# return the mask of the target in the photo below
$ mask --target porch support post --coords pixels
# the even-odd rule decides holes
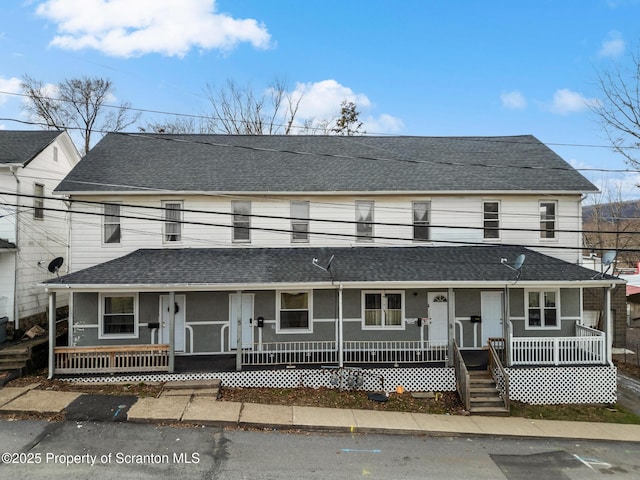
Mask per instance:
[[[169,367],[169,373],[174,373],[175,369],[175,292],[170,290],[168,299],[169,307]]]
[[[49,329],[48,372],[48,379],[52,379],[55,372],[55,356],[54,351],[56,339],[56,293],[54,292],[48,291],[49,314],[48,315]]]
[[[236,371],[242,371],[242,328],[243,308],[242,291],[237,291],[238,302],[237,315],[235,320],[237,325],[236,334]]]
[[[343,286],[340,282],[338,285],[338,358],[339,368],[342,368],[344,365],[344,343],[343,320]]]
[[[613,322],[611,316],[611,292],[617,286],[613,283],[610,287],[606,288],[605,307],[605,312],[606,326],[605,330],[606,338],[606,352],[605,352],[607,364],[612,365],[613,334]]]
[[[448,352],[446,366],[452,366],[453,364],[454,352],[453,345],[455,338],[455,296],[453,288],[448,288],[447,298],[448,336]]]

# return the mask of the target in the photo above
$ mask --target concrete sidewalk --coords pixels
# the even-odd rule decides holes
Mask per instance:
[[[188,391],[183,394],[163,395],[157,398],[142,397],[128,410],[128,421],[151,423],[176,423],[263,428],[268,429],[299,429],[313,431],[324,431],[366,433],[417,434],[439,436],[459,435],[543,438],[640,442],[640,425],[630,425],[525,419],[518,417],[497,417],[442,415],[365,410],[269,405],[220,401],[210,395],[198,395]],[[7,387],[0,389],[0,413],[29,413],[52,414],[62,413],[81,393],[35,390],[38,384],[25,387]]]

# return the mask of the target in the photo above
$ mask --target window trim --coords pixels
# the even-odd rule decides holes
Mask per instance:
[[[117,246],[122,244],[122,233],[121,210],[121,202],[110,202],[103,204],[102,227],[102,244],[105,246]],[[119,228],[119,236],[117,242],[106,242],[106,232],[105,228],[109,225],[117,225]],[[118,211],[115,215],[111,215],[107,213],[107,207],[118,207]],[[106,220],[110,217],[117,217],[117,222],[109,222]]]
[[[405,292],[402,290],[362,290],[361,295],[361,329],[364,330],[384,331],[395,330],[401,331],[406,329],[406,323],[405,314],[406,310],[405,301]],[[401,318],[400,325],[386,325],[386,316],[382,315],[382,322],[380,326],[370,325],[366,325],[366,316],[365,312],[366,308],[366,304],[365,300],[367,294],[377,294],[381,295],[381,312],[387,311],[385,297],[388,294],[399,294],[401,298]]]
[[[374,242],[375,233],[374,229],[375,215],[375,202],[371,200],[355,200],[355,238],[356,242],[369,243]],[[359,220],[358,215],[358,205],[370,205],[371,219],[363,221]],[[359,228],[362,224],[364,226],[369,225],[370,230],[370,234],[364,235],[359,232]]]
[[[310,215],[310,201],[294,201],[296,200],[290,202],[291,228],[291,243],[310,243],[310,236],[309,227],[310,223],[309,219]],[[304,218],[294,215],[294,204],[300,206],[304,206],[306,210],[306,220],[301,219]],[[305,227],[303,231],[295,231],[295,225],[301,225]],[[305,238],[295,238],[296,233],[299,234],[304,234]]]
[[[301,289],[303,290],[276,290],[276,334],[313,334],[313,290]],[[308,317],[308,326],[306,329],[298,328],[281,328],[281,310],[282,312],[281,303],[281,295],[284,293],[294,294],[305,293],[308,295],[308,303],[307,307]],[[291,310],[283,310],[286,311],[293,311]]]
[[[538,203],[539,230],[540,228],[539,236],[540,241],[555,242],[559,240],[558,231],[558,200],[540,200]],[[554,206],[554,212],[553,216],[551,220],[546,219],[546,211],[545,214],[545,218],[543,221],[543,214],[542,209],[544,204],[550,204]],[[550,231],[542,226],[543,223],[548,223],[553,221],[553,236],[549,237],[543,236],[544,232]]]
[[[231,230],[232,236],[232,243],[244,243],[248,244],[251,243],[251,210],[252,206],[250,200],[235,200],[231,202],[231,220],[232,226]],[[248,214],[235,213],[235,206],[241,204],[248,204]],[[248,239],[236,239],[236,231],[240,229],[246,229],[248,233]],[[240,223],[236,217],[245,217],[247,218],[246,222],[242,222],[241,225],[247,224],[247,227],[237,225]]]
[[[34,220],[44,220],[45,186],[44,184],[39,183],[35,182],[34,185],[33,211],[33,216]],[[43,197],[41,198],[35,198],[37,197]],[[41,189],[41,191],[38,190]]]
[[[483,240],[493,241],[497,240],[501,240],[501,204],[500,200],[482,200],[482,220]],[[486,204],[497,204],[497,212],[486,212]],[[494,231],[498,234],[494,237],[487,236],[487,230]],[[487,227],[487,222],[495,222],[497,225],[497,227]],[[492,215],[496,215],[496,219],[487,218],[487,214]]]
[[[421,200],[419,201],[412,201],[412,208],[411,212],[412,218],[412,240],[415,242],[432,242],[431,235],[431,200]],[[418,204],[426,204],[427,208],[427,219],[425,223],[425,221],[417,222],[415,219],[415,206]],[[417,238],[416,233],[416,227],[427,227],[427,239]]]
[[[184,218],[183,214],[184,210],[184,202],[181,200],[162,200],[163,216],[162,239],[162,244],[177,244],[182,242],[183,236],[183,224]],[[177,224],[179,232],[177,240],[169,240],[167,235],[176,235],[167,233],[167,224]],[[170,210],[179,212],[179,217],[177,220],[168,218],[166,213]],[[167,208],[168,205],[174,205],[172,204],[179,205],[179,208]]]
[[[562,322],[561,318],[560,289],[550,288],[534,288],[530,289],[525,289],[524,309],[525,319],[525,330],[542,330],[546,331],[557,330],[561,330],[561,326]],[[555,295],[556,303],[554,308],[556,312],[556,325],[546,325],[545,320],[545,316],[542,315],[546,309],[542,303],[544,298],[544,294],[548,292],[553,292]],[[541,305],[538,307],[532,307],[540,310],[541,312],[541,326],[534,326],[530,325],[529,310],[530,310],[529,301],[529,294],[535,292],[539,294],[541,298],[539,298]]]
[[[139,338],[139,296],[137,292],[133,293],[129,292],[112,292],[99,294],[98,317],[98,339],[135,339]],[[133,301],[134,329],[133,333],[104,333],[104,303],[106,298],[111,298],[114,297],[132,297]]]

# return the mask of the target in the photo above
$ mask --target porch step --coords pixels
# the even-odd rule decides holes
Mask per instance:
[[[475,415],[508,416],[509,412],[505,407],[503,399],[500,396],[496,383],[491,374],[488,370],[469,371],[470,414]]]

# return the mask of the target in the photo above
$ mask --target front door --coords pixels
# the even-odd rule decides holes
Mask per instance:
[[[448,298],[446,292],[428,292],[429,317],[430,319],[428,334],[429,341],[443,344],[448,342]]]
[[[174,299],[175,323],[175,340],[174,351],[179,352],[185,352],[185,295],[175,295]],[[160,297],[161,326],[160,333],[160,343],[169,344],[170,321],[169,295],[164,295]]]
[[[253,331],[252,327],[253,309],[253,294],[230,294],[230,331],[229,345],[231,350],[237,350],[238,317],[241,316],[242,334],[242,348],[251,348],[253,343]]]
[[[503,327],[503,292],[481,292],[481,318],[482,340],[482,346],[488,345],[488,339],[497,337],[499,338],[504,336]]]

